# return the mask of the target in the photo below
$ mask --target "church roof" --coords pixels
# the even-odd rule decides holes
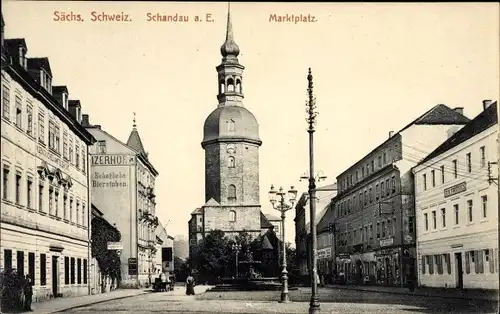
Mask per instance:
[[[269,214],[265,214],[265,217],[270,221],[281,221],[281,218],[277,216]]]
[[[263,240],[262,238],[261,249],[264,250],[273,250],[273,247],[267,235],[264,235]]]
[[[220,206],[220,202],[219,204],[215,199],[211,198],[205,203],[204,207],[207,207]]]
[[[203,143],[222,139],[231,140],[231,139],[240,140],[244,139],[252,141],[260,145],[261,143],[259,135],[259,126],[256,118],[249,110],[243,107],[234,105],[217,107],[207,118],[204,125],[204,134]]]
[[[191,215],[200,214],[202,213],[202,209],[200,208],[196,208],[191,214]]]

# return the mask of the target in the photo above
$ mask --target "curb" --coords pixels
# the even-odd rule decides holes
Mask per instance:
[[[399,291],[389,291],[379,290],[381,291],[358,288],[352,288],[350,287],[342,288],[330,286],[330,288],[334,289],[343,290],[351,290],[369,292],[381,293],[392,294],[396,294],[414,296],[432,297],[436,298],[459,299],[468,300],[472,300],[476,301],[478,300],[487,301],[498,302],[498,299],[491,298],[487,297],[486,298],[480,297],[465,296],[457,295],[459,296],[441,295],[437,295],[421,293],[411,293]]]
[[[104,300],[97,301],[79,305],[69,307],[58,310],[51,312],[47,312],[50,314],[61,313],[70,310],[72,310],[85,307],[90,305],[94,305],[112,301],[140,296],[145,294],[152,293],[150,292],[142,292],[142,293],[134,295],[123,296],[111,298]]]

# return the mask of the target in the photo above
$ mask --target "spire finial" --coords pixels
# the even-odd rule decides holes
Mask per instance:
[[[137,127],[136,122],[136,114],[137,113],[133,112],[133,128],[135,129]]]
[[[228,2],[228,13],[227,17],[226,34],[226,39],[224,43],[221,47],[221,53],[223,57],[232,56],[232,57],[236,57],[238,56],[240,51],[238,46],[234,41],[230,8],[230,2]]]

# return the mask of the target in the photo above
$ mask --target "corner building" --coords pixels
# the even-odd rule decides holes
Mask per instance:
[[[90,217],[91,209],[88,172],[88,147],[96,140],[80,124],[81,106],[79,100],[70,100],[67,86],[52,86],[53,75],[48,58],[28,58],[26,41],[21,38],[3,40],[3,20],[2,16],[2,41],[1,164],[2,171],[0,229],[0,270],[15,269],[22,275],[30,274],[34,281],[33,301],[62,297],[86,295],[90,293]]]
[[[349,281],[361,283],[368,277],[371,283],[390,285],[401,284],[400,279],[411,273],[415,273],[416,258],[415,241],[415,211],[413,175],[411,170],[418,162],[455,132],[471,121],[463,113],[462,108],[453,109],[441,104],[434,107],[396,133],[390,132],[389,138],[337,177],[339,192],[335,200],[335,231],[337,271],[344,273]],[[403,265],[401,265],[401,254],[403,254]]]
[[[259,148],[262,143],[260,139],[258,122],[253,114],[243,106],[243,73],[244,67],[237,61],[240,50],[233,37],[231,18],[228,12],[226,39],[220,49],[222,56],[222,63],[217,67],[218,101],[217,107],[205,120],[203,131],[204,135],[201,145],[205,151],[205,205],[193,212],[189,225],[190,229],[190,247],[195,246],[204,236],[205,232],[217,229],[224,231],[227,235],[232,236],[244,231],[254,236],[261,235],[263,228],[267,230],[273,227],[261,212],[259,184]]]
[[[468,124],[437,148],[414,168],[417,229],[417,243],[419,274],[419,285],[431,287],[477,289],[498,289],[499,280],[498,225],[498,185],[491,178],[498,178],[498,162],[499,147],[497,142],[498,128],[497,102],[483,101],[484,110]]]
[[[102,129],[101,125],[90,125],[89,115],[84,115],[83,124],[86,128],[97,140],[96,144],[90,148],[92,203],[102,211],[109,222],[114,225],[121,232],[122,252],[120,256],[121,262],[121,273],[120,288],[136,288],[141,287],[149,283],[149,275],[155,273],[156,259],[156,254],[162,254],[156,250],[156,236],[155,231],[159,221],[156,215],[155,182],[158,172],[151,163],[144,148],[134,120],[133,128],[128,140],[124,143]]]

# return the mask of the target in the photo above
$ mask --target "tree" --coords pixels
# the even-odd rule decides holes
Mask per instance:
[[[206,280],[215,279],[218,277],[222,277],[225,275],[225,271],[230,261],[229,242],[223,231],[219,230],[213,230],[204,237],[195,253],[190,266],[198,271],[199,275]]]
[[[92,226],[91,235],[92,242],[91,247],[91,256],[96,258],[99,267],[102,275],[108,275],[119,280],[121,279],[121,262],[119,256],[115,250],[108,250],[107,246],[108,242],[119,242],[121,239],[121,234],[117,229],[113,227],[104,219],[100,217],[94,217],[91,222]]]

